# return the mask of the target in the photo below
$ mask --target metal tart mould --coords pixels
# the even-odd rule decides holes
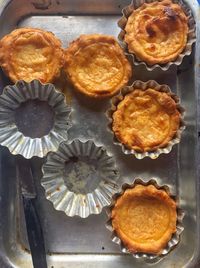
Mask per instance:
[[[109,122],[108,125],[108,130],[112,133],[113,137],[113,144],[121,146],[122,150],[124,154],[132,154],[138,159],[142,159],[145,157],[150,157],[151,159],[155,159],[159,157],[160,154],[168,154],[172,149],[172,147],[180,142],[182,132],[185,128],[184,115],[184,111],[185,111],[183,107],[181,107],[179,97],[171,92],[170,88],[166,85],[161,85],[156,82],[157,81],[152,80],[146,81],[148,82],[143,82],[139,80],[136,80],[131,86],[127,86],[123,88],[119,94],[111,99],[111,104],[110,108],[106,113]],[[166,93],[173,98],[176,103],[178,111],[179,111],[181,116],[180,119],[180,124],[179,128],[174,137],[167,145],[166,147],[156,149],[155,151],[141,152],[137,152],[136,150],[127,148],[124,144],[123,144],[116,138],[112,128],[113,119],[112,118],[113,114],[117,109],[118,104],[122,101],[127,94],[135,90],[136,89],[147,90],[145,89],[151,88],[161,92],[165,92]]]
[[[33,156],[44,157],[48,152],[57,150],[61,142],[68,139],[68,135],[67,132],[71,125],[70,115],[71,109],[65,102],[65,96],[60,92],[55,89],[54,85],[50,84],[43,84],[37,80],[34,80],[29,83],[24,81],[19,81],[14,85],[5,87],[1,96],[0,97],[0,144],[7,147],[12,154],[17,155],[19,154],[28,159],[32,158]],[[37,137],[32,137],[22,133],[18,126],[20,125],[16,123],[16,119],[17,113],[19,118],[24,118],[20,124],[31,133],[30,129],[31,121],[35,121],[35,131],[37,132],[40,127],[42,129],[38,132],[44,132],[43,128],[47,127],[48,133],[43,136]],[[52,114],[51,121],[51,125],[48,121],[48,117],[46,112],[40,116],[41,114],[40,110],[44,103],[46,105],[44,109],[50,109]],[[24,111],[20,113],[20,107],[28,103],[29,106],[27,114]],[[33,105],[34,101],[39,103]],[[35,114],[39,112],[39,117]]]
[[[126,184],[128,183],[123,184],[121,190],[113,196],[111,205],[105,209],[108,216],[108,220],[106,223],[106,227],[110,232],[111,230],[111,239],[114,243],[119,245],[120,249],[123,253],[130,254],[137,259],[142,259],[147,262],[152,263],[158,262],[160,260],[174,249],[178,244],[180,240],[180,236],[184,229],[182,222],[183,222],[184,215],[184,211],[178,206],[178,202],[176,196],[172,195],[171,193],[173,189],[167,185],[158,185],[157,180],[158,182],[157,178],[153,178],[148,181],[145,182],[144,180],[138,178],[131,184]],[[158,254],[139,253],[139,252],[134,253],[129,251],[125,246],[122,241],[117,235],[114,229],[113,230],[111,215],[112,210],[115,205],[117,199],[124,194],[124,193],[127,189],[134,188],[137,184],[146,186],[149,185],[154,185],[158,190],[161,189],[165,191],[175,202],[176,200],[177,208],[176,210],[177,214],[176,231],[172,236],[171,238],[166,245],[166,247]]]
[[[70,142],[65,141],[61,143],[57,152],[48,154],[46,162],[42,168],[43,175],[41,183],[45,190],[46,198],[53,203],[54,209],[62,211],[69,217],[78,216],[82,218],[86,218],[91,214],[98,214],[102,211],[103,207],[108,206],[111,202],[112,197],[119,189],[116,181],[119,177],[119,174],[116,168],[114,159],[109,155],[103,146],[97,146],[92,140],[82,141],[77,139]]]
[[[184,50],[182,51],[174,61],[169,62],[165,64],[159,64],[149,65],[144,61],[140,60],[135,54],[129,52],[127,43],[124,41],[125,31],[125,27],[127,23],[129,17],[133,11],[141,6],[145,3],[151,3],[156,1],[154,0],[140,0],[136,1],[132,0],[131,4],[130,5],[123,8],[122,11],[123,16],[121,18],[118,22],[118,26],[121,28],[120,34],[119,32],[118,39],[119,39],[126,54],[132,55],[132,60],[135,66],[136,65],[146,65],[144,66],[148,69],[147,70],[151,71],[156,68],[160,68],[164,71],[168,70],[171,65],[175,65],[179,66],[182,62],[184,57],[190,55],[192,51],[192,45],[195,43],[196,39],[196,35],[195,30],[196,32],[195,22],[191,9],[181,0],[172,0],[173,3],[176,3],[180,5],[184,11],[188,18],[188,27],[189,27],[187,43]]]

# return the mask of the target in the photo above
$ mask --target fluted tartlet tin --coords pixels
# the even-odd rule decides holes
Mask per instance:
[[[19,81],[14,85],[5,87],[1,96],[0,97],[0,144],[7,147],[11,153],[15,155],[19,154],[28,159],[34,156],[43,157],[50,151],[56,151],[59,145],[63,140],[67,140],[68,136],[67,132],[71,124],[69,116],[71,111],[70,107],[65,103],[65,96],[61,92],[57,91],[52,84],[43,84],[37,80],[34,80],[29,83],[23,81]],[[40,137],[32,138],[26,135],[26,136],[19,130],[16,121],[16,116],[17,110],[22,104],[34,100],[38,100],[47,103],[52,109],[53,117],[49,132],[45,135]],[[28,123],[34,115],[34,109],[27,118],[24,124],[28,124]],[[44,123],[47,119],[44,113],[43,118],[38,118],[38,122],[42,119]]]
[[[114,144],[121,146],[122,150],[124,154],[133,154],[138,159],[142,159],[145,157],[150,157],[151,159],[155,159],[159,157],[160,154],[167,154],[171,151],[173,146],[178,143],[180,142],[181,136],[182,131],[185,129],[185,124],[183,120],[184,116],[184,110],[182,106],[181,108],[180,101],[177,95],[173,94],[170,89],[167,85],[161,85],[156,82],[157,81],[152,80],[146,81],[148,82],[143,82],[139,80],[136,80],[131,86],[127,86],[123,88],[119,94],[111,99],[111,106],[109,110],[108,110],[106,114],[108,118],[109,122],[108,126],[109,130],[113,135],[113,140]],[[117,139],[112,129],[113,120],[112,115],[113,117],[113,114],[117,109],[118,104],[122,101],[127,94],[134,91],[136,89],[147,90],[145,89],[151,88],[161,92],[165,92],[173,98],[176,103],[178,111],[179,111],[181,116],[180,121],[180,126],[174,137],[165,147],[156,149],[155,151],[139,152],[133,149],[128,148]]]
[[[41,183],[45,190],[45,194],[47,199],[52,202],[55,209],[62,211],[67,215],[71,217],[76,216],[80,216],[81,218],[85,218],[92,214],[99,214],[103,208],[111,203],[112,195],[118,190],[117,181],[119,175],[112,157],[108,155],[105,148],[101,146],[97,146],[92,140],[85,141],[83,142],[77,139],[69,143],[67,142],[62,142],[57,152],[48,154],[46,163],[42,166],[43,176]]]
[[[118,22],[118,26],[122,29],[121,30],[118,36],[119,40],[122,42],[122,46],[127,54],[132,55],[132,58],[134,65],[139,65],[141,64],[146,66],[147,70],[151,71],[156,68],[160,68],[164,71],[168,70],[171,65],[181,65],[182,62],[184,57],[190,55],[192,51],[192,45],[195,43],[196,39],[196,31],[195,22],[191,9],[181,0],[172,0],[173,3],[177,3],[181,6],[188,18],[188,25],[189,29],[188,34],[188,38],[186,46],[184,49],[178,56],[174,61],[169,62],[165,64],[159,64],[149,65],[144,61],[139,59],[134,53],[130,53],[128,50],[128,46],[124,40],[125,33],[125,27],[127,23],[128,19],[128,18],[135,9],[139,8],[142,4],[155,2],[155,0],[132,0],[131,5],[127,6],[122,9],[122,13],[123,15]]]
[[[132,256],[138,259],[142,259],[147,262],[153,263],[157,262],[162,258],[165,256],[173,249],[177,246],[180,240],[180,236],[184,229],[182,222],[183,220],[184,215],[184,211],[179,207],[178,200],[176,200],[176,196],[172,195],[170,190],[171,190],[169,186],[167,185],[159,185],[156,178],[153,178],[148,181],[146,181],[146,182],[141,179],[136,179],[132,184],[128,184],[126,183],[122,185],[121,191],[115,194],[112,199],[112,203],[106,210],[107,214],[109,218],[106,224],[106,228],[112,232],[111,237],[112,242],[116,243],[120,246],[120,250],[124,253],[132,254]],[[117,199],[121,196],[122,196],[126,189],[134,188],[137,184],[146,186],[149,185],[154,185],[157,189],[161,189],[166,191],[169,196],[174,200],[176,201],[177,207],[176,212],[177,210],[177,218],[176,231],[168,242],[165,248],[159,254],[135,253],[130,252],[124,245],[122,241],[117,235],[112,225],[111,213]]]

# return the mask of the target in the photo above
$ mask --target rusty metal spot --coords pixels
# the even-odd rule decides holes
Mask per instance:
[[[36,9],[45,10],[49,8],[51,6],[52,2],[51,0],[43,0],[39,1],[33,1],[31,2],[32,4]]]

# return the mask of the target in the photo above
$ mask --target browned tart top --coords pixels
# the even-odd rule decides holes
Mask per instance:
[[[180,5],[174,3],[170,0],[165,0],[161,1],[157,1],[150,3],[145,3],[140,7],[132,12],[128,19],[125,29],[126,32],[124,40],[128,45],[128,49],[130,53],[134,53],[140,60],[144,61],[150,65],[157,64],[155,63],[162,64],[169,62],[174,61],[177,57],[184,49],[186,45],[187,41],[188,29],[188,19]]]

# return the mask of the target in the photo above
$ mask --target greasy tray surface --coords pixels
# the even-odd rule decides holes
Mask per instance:
[[[70,139],[75,138],[87,139],[92,138],[100,145],[106,146],[109,152],[114,154],[121,173],[120,185],[125,181],[132,182],[135,177],[140,177],[146,180],[152,177],[159,177],[158,183],[169,185],[172,193],[179,195],[181,207],[186,211],[183,223],[185,228],[181,238],[181,244],[159,263],[155,264],[154,267],[181,267],[185,266],[194,267],[198,260],[199,244],[199,204],[197,200],[199,193],[197,181],[196,158],[197,148],[196,97],[199,80],[197,75],[195,81],[195,74],[199,74],[199,68],[195,61],[199,59],[199,55],[194,53],[185,59],[182,66],[170,68],[166,73],[159,70],[147,72],[143,66],[135,68],[135,79],[141,79],[145,81],[154,78],[157,82],[171,86],[173,92],[180,96],[182,105],[186,110],[185,120],[187,127],[183,133],[182,140],[179,146],[175,146],[170,154],[161,156],[156,160],[147,159],[138,160],[131,156],[127,156],[122,153],[120,147],[113,145],[112,136],[107,130],[107,120],[104,113],[109,106],[109,101],[95,102],[89,102],[84,98],[68,90],[68,101],[72,106],[72,117],[75,124],[69,132]],[[44,229],[46,248],[49,254],[48,259],[49,267],[64,268],[68,266],[73,267],[146,267],[147,263],[139,262],[131,256],[120,253],[118,246],[111,242],[109,232],[104,226],[107,218],[105,212],[97,216],[91,216],[86,220],[78,218],[68,218],[62,213],[54,210],[52,205],[45,198],[44,192],[40,184],[41,173],[40,168],[43,160],[31,160],[38,191],[38,208]],[[7,5],[8,1],[0,1],[0,20],[1,26],[0,35],[2,36],[17,27],[29,26],[42,28],[53,32],[62,40],[64,48],[82,33],[97,33],[111,34],[117,36],[120,30],[116,24],[121,15],[121,8],[129,4],[127,0],[118,1],[111,0],[91,1],[66,1],[21,1],[13,0]],[[0,267],[14,267],[27,268],[31,267],[31,259],[28,248],[21,205],[19,198],[17,182],[15,175],[14,160],[5,149],[1,148],[0,207]],[[198,7],[195,0],[188,0],[197,17]],[[1,73],[2,78],[0,82],[1,88],[8,82]]]

